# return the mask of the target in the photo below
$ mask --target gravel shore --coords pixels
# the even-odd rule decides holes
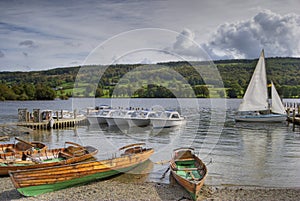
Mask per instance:
[[[137,181],[139,182],[123,182],[117,177],[107,180],[93,182],[86,185],[74,187],[41,195],[36,197],[25,197],[19,194],[8,177],[0,178],[0,200],[37,201],[43,200],[44,201],[52,201],[57,200],[72,201],[87,200],[91,201],[96,200],[136,200],[134,201],[143,200],[155,201],[158,200],[190,200],[189,194],[180,186],[175,183],[168,184],[145,182]],[[222,187],[214,187],[205,185],[202,189],[198,200],[276,200],[291,200],[296,201],[300,200],[300,188],[277,188],[279,189],[271,188],[249,187],[240,186]]]

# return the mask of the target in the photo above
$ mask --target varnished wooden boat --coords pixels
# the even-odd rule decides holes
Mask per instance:
[[[46,168],[42,168],[31,170],[10,172],[10,177],[16,189],[22,194],[26,196],[37,196],[37,195],[70,187],[99,179],[103,179],[111,176],[126,172],[148,160],[153,153],[154,152],[152,148],[145,148],[144,143],[138,143],[125,146],[119,149],[119,152],[114,154],[112,158],[104,160],[85,162],[61,166]]]
[[[74,163],[83,161],[88,159],[93,158],[93,156],[97,154],[98,150],[91,146],[82,146],[76,143],[70,142],[66,142],[64,143],[69,144],[68,147],[64,148],[48,149],[44,149],[37,151],[28,150],[23,152],[11,152],[3,154],[0,154],[0,175],[3,176],[8,175],[8,171],[25,170],[29,170],[46,167],[56,166]]]
[[[11,153],[18,154],[22,154],[22,152],[32,151],[32,152],[36,151],[36,152],[47,149],[48,148],[44,143],[40,142],[28,142],[17,137],[15,138],[18,142],[14,144],[0,144],[0,158],[6,157],[4,156],[7,155],[11,155]]]
[[[47,149],[47,147],[44,143],[40,142],[28,142],[24,140],[20,139],[16,137],[15,138],[18,142],[14,144],[11,143],[7,144],[0,144],[0,154],[3,154],[13,152],[22,152],[27,151],[31,149],[32,150],[38,150]]]
[[[205,165],[194,153],[194,149],[190,148],[180,148],[174,150],[172,158],[170,162],[170,168],[172,176],[174,177],[176,181],[188,191],[193,199],[196,200],[199,192],[204,183],[207,173],[207,169]]]

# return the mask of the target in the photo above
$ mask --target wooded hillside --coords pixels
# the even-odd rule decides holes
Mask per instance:
[[[222,97],[239,98],[243,96],[255,67],[257,59],[253,60],[223,60],[214,62],[220,73],[224,87],[210,69],[211,63],[205,62],[179,62],[159,63],[154,65],[130,64],[107,66],[83,66],[63,68],[59,68],[43,71],[21,72],[0,72],[0,100],[30,100],[53,99],[57,97],[63,98],[74,97],[147,97],[151,98],[158,97]],[[266,58],[268,82],[274,81],[279,93],[283,98],[300,98],[300,58]],[[200,75],[195,69],[201,69]]]

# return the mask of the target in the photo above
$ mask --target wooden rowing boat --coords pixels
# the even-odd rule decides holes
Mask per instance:
[[[196,200],[199,192],[204,183],[205,179],[207,175],[207,169],[205,165],[194,153],[194,149],[192,148],[180,148],[174,150],[172,158],[170,162],[170,166],[171,174],[179,184],[185,188],[190,194],[193,199]]]
[[[74,164],[45,168],[33,169],[35,170],[16,171],[10,172],[10,177],[16,189],[22,194],[26,196],[37,196],[37,195],[70,187],[99,179],[103,179],[111,176],[126,172],[144,162],[147,161],[154,151],[152,148],[145,148],[144,143],[138,143],[125,146],[119,149],[118,153],[114,153],[112,158],[104,160],[85,162]]]
[[[0,176],[8,175],[8,171],[25,170],[29,170],[46,167],[56,166],[74,163],[83,161],[88,159],[93,158],[93,156],[97,154],[98,150],[91,146],[82,146],[76,143],[72,142],[65,142],[69,146],[65,148],[47,149],[43,149],[38,151],[36,150],[29,150],[21,152],[11,152],[3,154],[0,154]]]
[[[16,153],[24,152],[30,150],[36,150],[38,151],[43,150],[48,148],[44,143],[40,142],[28,142],[19,138],[15,137],[15,138],[18,142],[14,144],[11,143],[7,144],[0,144],[0,154],[4,154],[13,152]]]
[[[44,143],[40,142],[28,142],[19,138],[15,137],[15,138],[18,142],[14,144],[11,143],[7,144],[0,144],[0,154],[11,152],[21,152],[26,151],[30,149],[37,149],[35,150],[47,149],[47,147]]]

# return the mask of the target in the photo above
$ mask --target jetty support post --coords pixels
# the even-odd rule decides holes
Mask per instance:
[[[56,111],[57,122],[58,121],[59,121],[58,111]]]
[[[78,110],[74,109],[74,119],[77,119],[77,111]]]
[[[289,126],[290,120],[290,108],[288,106],[287,111],[287,126]]]
[[[294,108],[293,111],[293,116],[292,120],[293,124],[293,131],[295,131],[295,124],[296,124],[295,120],[296,112]]]
[[[36,122],[41,122],[41,118],[40,109],[33,109],[33,118],[34,116],[33,121]]]
[[[18,111],[18,121],[21,122],[27,122],[28,121],[27,114],[27,108],[19,108]]]

